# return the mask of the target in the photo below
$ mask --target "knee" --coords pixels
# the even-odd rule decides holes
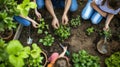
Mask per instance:
[[[14,16],[13,19],[24,26],[29,26],[30,25],[30,21],[27,20],[19,16]]]
[[[37,8],[39,9],[43,8],[45,4],[44,0],[36,0]]]
[[[95,12],[92,16],[91,18],[91,22],[94,24],[96,24],[100,23],[100,22],[102,19],[103,18],[99,13]]]
[[[72,0],[70,8],[70,11],[73,12],[77,10],[78,9],[78,5],[76,0]]]

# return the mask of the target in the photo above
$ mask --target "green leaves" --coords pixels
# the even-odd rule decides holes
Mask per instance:
[[[87,35],[91,35],[94,31],[94,27],[91,27],[86,30],[87,34]]]
[[[46,36],[42,39],[41,39],[38,41],[44,44],[42,45],[48,46],[52,46],[52,44],[54,41],[54,36],[53,38],[51,34],[48,34],[48,32],[45,32]]]
[[[59,28],[55,30],[55,34],[60,37],[61,40],[67,39],[70,35],[70,28],[65,26],[60,25],[60,27]]]
[[[29,10],[32,8],[33,9],[37,7],[36,3],[32,2],[29,1],[31,0],[25,0],[21,3],[23,4],[18,5],[17,8],[20,12],[20,14],[24,16],[24,17],[28,16]]]
[[[70,25],[73,27],[76,27],[81,25],[80,16],[77,16],[77,18],[73,19],[70,21]]]
[[[100,67],[100,65],[99,61],[100,61],[99,57],[90,55],[84,50],[82,50],[77,53],[73,53],[72,56],[72,60],[74,64],[74,67]]]
[[[108,67],[119,67],[120,65],[120,52],[115,52],[115,53],[110,56],[110,57],[105,59],[105,63],[107,66]]]

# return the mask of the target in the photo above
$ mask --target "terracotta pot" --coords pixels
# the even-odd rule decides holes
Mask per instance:
[[[13,34],[13,30],[5,30],[4,32],[0,32],[0,38],[1,38],[7,41],[11,39],[12,39]]]

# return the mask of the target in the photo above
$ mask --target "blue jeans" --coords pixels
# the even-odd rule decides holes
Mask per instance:
[[[91,19],[91,21],[93,24],[97,24],[100,23],[100,22],[102,19],[103,18],[102,15],[101,15],[91,7],[91,4],[92,0],[88,0],[87,4],[86,5],[83,9],[81,13],[81,17],[86,20]]]
[[[26,19],[19,16],[14,16],[13,19],[24,26],[29,26],[31,24],[30,21],[29,21]]]
[[[52,0],[52,1],[54,8],[64,8],[65,4],[65,0]],[[77,0],[72,0],[70,8],[71,13],[72,12],[76,11],[78,7]],[[37,5],[38,9],[43,8],[45,4],[44,0],[36,0]]]

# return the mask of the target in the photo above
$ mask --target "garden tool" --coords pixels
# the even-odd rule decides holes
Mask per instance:
[[[107,37],[105,35],[103,44],[102,49],[103,53],[107,53],[108,52],[107,49]]]
[[[29,26],[28,36],[27,40],[27,44],[32,44],[33,40],[31,37],[31,26]]]
[[[69,57],[70,53],[67,49],[66,53]],[[60,47],[64,48],[64,46],[60,43],[59,42]]]

